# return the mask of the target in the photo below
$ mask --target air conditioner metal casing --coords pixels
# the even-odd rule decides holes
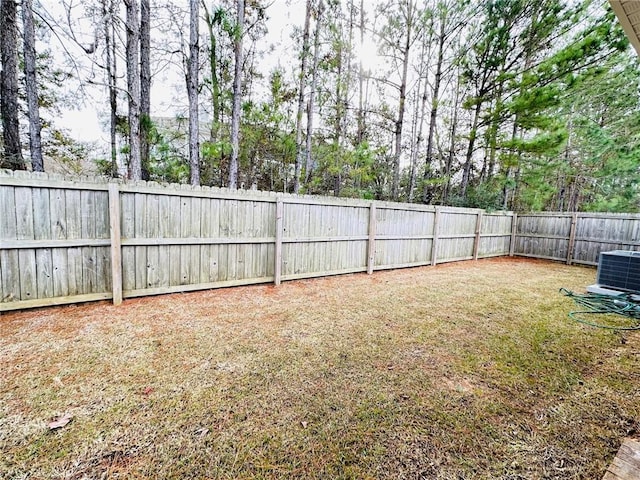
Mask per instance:
[[[605,252],[600,253],[597,275],[597,284],[602,287],[636,293],[640,293],[640,252],[621,250]]]

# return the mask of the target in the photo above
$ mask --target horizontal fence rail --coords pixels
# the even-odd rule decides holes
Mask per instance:
[[[160,185],[149,182],[117,183],[87,178],[71,179],[56,175],[2,171],[0,175],[0,203],[3,214],[0,220],[0,311],[108,299],[117,304],[124,298],[231,286],[266,283],[347,273],[381,270],[506,255],[513,250],[513,213],[489,213],[482,210],[385,202],[278,194],[271,192],[239,191],[182,185]]]

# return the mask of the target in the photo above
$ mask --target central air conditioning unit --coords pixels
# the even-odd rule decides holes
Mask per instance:
[[[597,285],[591,287],[600,287],[600,290],[609,290],[618,291],[611,293],[629,292],[636,293],[640,293],[640,252],[620,250],[602,252],[600,255],[597,273]],[[595,291],[591,293],[607,293],[600,291]]]

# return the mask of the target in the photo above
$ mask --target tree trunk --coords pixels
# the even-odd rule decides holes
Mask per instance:
[[[502,109],[502,102],[499,97],[496,102],[495,111],[494,115],[498,117],[493,119],[492,124],[489,130],[489,151],[487,167],[482,177],[484,181],[489,181],[493,176],[495,172],[496,159],[498,146],[498,143],[499,121],[500,110]]]
[[[205,22],[207,26],[209,37],[209,61],[211,81],[211,95],[213,118],[210,133],[210,140],[212,143],[217,141],[220,118],[220,84],[218,76],[217,42],[214,30],[215,20],[209,11],[204,0],[202,4],[204,11]]]
[[[301,57],[301,64],[299,80],[298,102],[296,120],[296,155],[294,179],[294,193],[299,193],[303,153],[302,148],[302,121],[304,109],[304,93],[306,82],[306,78],[307,62],[309,50],[309,37],[311,10],[311,0],[306,0],[306,6]]]
[[[137,0],[125,0],[126,10],[126,47],[127,69],[128,99],[129,139],[129,178],[132,180],[141,180],[142,176],[140,149],[140,86],[139,63],[139,13]]]
[[[141,0],[140,7],[140,75],[141,96],[140,101],[140,141],[141,145],[140,149],[141,159],[142,175],[145,180],[149,180],[149,137],[151,128],[150,107],[151,74],[150,65],[150,4],[149,0]]]
[[[571,187],[571,191],[569,201],[567,208],[567,212],[577,212],[579,209],[581,201],[581,193],[582,189],[583,177],[578,173],[575,177],[572,183]]]
[[[189,151],[190,181],[191,185],[200,185],[199,131],[198,94],[199,41],[199,0],[190,0],[190,29],[189,52],[187,75],[187,89],[189,105]]]
[[[503,208],[506,210],[509,204],[509,182],[513,169],[511,160],[505,172],[505,184],[503,188]],[[522,153],[517,151],[516,171],[514,178],[515,187],[511,193],[511,207],[514,207],[516,193],[518,190],[517,180],[519,176],[520,164]],[[512,132],[511,142],[513,146],[516,139],[522,135],[520,124],[520,116],[518,112],[516,112],[514,118]],[[529,38],[529,43],[533,45],[533,38],[535,30],[533,27],[537,23],[538,15],[538,9],[534,9],[534,10],[531,22],[531,27]],[[528,71],[532,63],[532,56],[534,52],[530,49],[527,49],[525,53],[524,71]]]
[[[350,123],[349,114],[350,109],[349,100],[349,94],[351,90],[352,70],[353,48],[354,13],[354,6],[352,0],[348,2],[349,13],[348,34],[348,42],[347,46],[345,75],[342,102],[342,111],[343,113],[341,117],[342,125],[341,129],[344,134],[345,138],[348,138],[348,128]]]
[[[453,106],[453,116],[451,124],[449,150],[445,166],[445,175],[446,181],[444,185],[441,204],[445,205],[448,203],[451,183],[451,174],[453,161],[455,154],[455,139],[457,127],[460,93],[460,79],[458,74],[456,86],[455,98]]]
[[[513,168],[511,161],[505,170],[505,177],[503,189],[503,203],[502,207],[506,210],[508,208],[509,200],[509,181]],[[513,125],[511,139],[512,145],[518,136],[519,129],[518,124],[518,115],[516,114]]]
[[[116,87],[117,75],[116,77],[117,70],[115,46],[114,24],[113,13],[114,9],[113,0],[102,0],[102,6],[103,24],[105,39],[106,67],[109,96],[110,114],[110,142],[111,164],[111,176],[115,178],[118,176],[116,127],[117,123],[117,92]],[[109,2],[109,6],[107,8],[107,2]]]
[[[417,131],[418,127],[419,109],[419,100],[421,89],[421,83],[422,79],[419,75],[416,87],[416,91],[414,97],[413,113],[411,122],[410,143],[410,153],[409,151],[410,166],[408,190],[408,202],[411,203],[413,197],[413,193],[415,182],[415,165],[417,161],[417,152],[416,148],[417,142],[413,140],[419,137]]]
[[[336,97],[333,141],[335,149],[335,161],[336,165],[334,179],[334,196],[340,196],[342,179],[343,159],[341,150],[342,130],[342,118],[344,114],[343,109],[342,94],[343,50],[343,44],[341,40],[337,44],[335,55],[337,60],[337,78],[335,84],[335,99]],[[340,39],[342,39],[342,32],[340,29]]]
[[[572,134],[574,105],[571,103],[567,127],[567,134],[568,134],[563,157],[564,159],[563,171],[566,171],[567,167],[571,165],[570,153],[572,149]],[[564,211],[566,201],[565,197],[567,188],[568,188],[566,175],[563,172],[558,189],[558,201],[556,210],[561,212]]]
[[[461,186],[461,196],[465,198],[470,179],[470,175],[471,171],[475,141],[477,137],[477,132],[482,104],[480,101],[478,101],[473,114],[472,127],[470,131],[468,144],[463,171]]]
[[[25,170],[26,166],[22,154],[20,141],[18,111],[17,54],[17,40],[18,30],[16,21],[17,11],[15,0],[0,0],[0,57],[2,64],[2,69],[0,73],[0,113],[2,118],[4,153],[0,166],[15,170]]]
[[[402,135],[405,110],[409,58],[411,42],[413,11],[413,0],[407,4],[407,26],[406,37],[403,52],[402,77],[399,92],[398,114],[394,132],[395,140],[393,168],[392,193],[392,200],[397,201],[399,197],[400,163],[402,148]]]
[[[409,202],[413,202],[416,184],[416,175],[419,152],[423,141],[423,135],[422,135],[426,113],[427,94],[428,82],[426,75],[428,75],[428,70],[424,74],[420,71],[417,85],[414,126],[414,135],[415,141],[413,145],[411,157],[411,166],[409,186],[409,193],[408,198]],[[421,58],[430,58],[431,50],[431,41],[432,37],[430,33],[428,39],[424,37],[421,48]],[[421,93],[421,86],[423,78],[425,82],[424,90]],[[429,46],[427,50],[427,42]]]
[[[357,124],[357,131],[356,140],[358,145],[362,143],[364,139],[365,133],[364,102],[364,71],[362,59],[364,52],[360,51],[358,81],[358,101]],[[360,0],[360,50],[364,49],[364,24],[365,20],[364,11],[364,0]]]
[[[231,133],[232,153],[230,161],[229,174],[229,188],[233,189],[237,189],[238,175],[239,139],[239,133],[241,109],[242,83],[243,44],[245,3],[244,0],[237,0],[237,22],[234,43],[235,67],[234,72],[233,95],[233,103],[231,125]]]
[[[444,54],[446,15],[446,10],[443,10],[440,20],[440,27],[438,41],[438,50],[436,70],[434,82],[432,101],[430,115],[429,131],[427,140],[424,176],[425,184],[423,192],[423,202],[428,204],[428,199],[431,194],[426,186],[426,182],[431,176],[431,165],[433,160],[432,156],[438,109],[439,97],[439,93],[442,77],[442,69]]]
[[[394,138],[394,152],[392,190],[392,200],[397,201],[399,197],[400,163],[402,147],[402,135],[405,110],[407,73],[408,67],[408,60],[409,56],[407,50],[404,55],[403,64],[403,71],[402,82],[400,86],[400,97],[398,107],[398,116],[395,123]]]
[[[320,34],[322,22],[322,15],[324,8],[323,0],[319,0],[316,21],[316,27],[314,35],[314,50],[313,57],[312,76],[307,113],[307,129],[305,154],[306,158],[305,179],[305,185],[309,182],[313,168],[312,155],[313,120],[315,104],[315,96],[317,85],[317,77],[319,57]]]
[[[30,149],[33,171],[44,172],[44,166],[42,154],[41,135],[41,129],[37,89],[36,66],[35,36],[32,5],[32,0],[23,0],[22,5],[22,13],[24,30],[23,34],[24,38],[24,65],[26,90],[28,110],[29,128]]]
[[[408,197],[409,202],[413,202],[416,180],[416,173],[418,157],[422,141],[422,131],[425,113],[426,95],[426,84],[422,93],[422,82],[423,78],[420,73],[417,83],[415,97],[414,113],[412,125],[412,145],[410,159],[410,171]],[[424,43],[422,52],[424,55]]]

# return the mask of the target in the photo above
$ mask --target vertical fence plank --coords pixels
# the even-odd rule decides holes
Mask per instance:
[[[477,215],[475,234],[473,249],[473,259],[476,260],[478,259],[478,254],[480,241],[482,221],[483,217],[483,213],[481,210]]]
[[[19,262],[17,250],[0,249],[0,263],[1,267],[0,282],[2,285],[2,302],[11,302],[20,300]],[[17,225],[14,187],[6,186],[0,187],[0,203],[3,207],[3,212],[0,216],[0,240],[17,240]]]
[[[318,219],[319,223],[317,232],[319,236],[328,235],[328,231],[330,223],[328,219],[329,215],[329,212],[327,208],[320,208],[319,210]],[[318,247],[318,254],[317,261],[319,269],[326,268],[328,267],[328,247],[327,242],[321,242]]]
[[[322,234],[321,226],[319,224],[319,215],[317,206],[311,205],[308,211],[308,223],[307,232],[310,237],[316,237]],[[309,251],[308,255],[310,272],[323,272],[322,265],[318,260],[318,252],[320,247],[320,243],[311,243],[309,246]]]
[[[209,237],[216,238],[220,236],[220,210],[221,200],[216,199],[210,201],[210,213],[211,215]],[[219,271],[219,267],[222,262],[220,255],[221,247],[217,245],[213,245],[210,247],[209,268],[210,281],[216,281],[220,279]]]
[[[180,222],[180,238],[189,238],[191,235],[191,214],[190,216],[192,198],[189,196],[182,196],[180,199],[181,204],[179,224]],[[191,253],[191,247],[188,245],[180,245],[179,273],[179,284],[184,285],[188,284],[190,279]],[[185,190],[188,186],[184,185]]]
[[[226,211],[226,216],[228,236],[232,238],[238,236],[238,225],[239,221],[238,216],[238,207],[239,201],[235,199],[225,201]],[[237,265],[238,255],[238,245],[234,243],[231,243],[226,246],[227,253],[226,257],[227,269],[227,280],[237,280],[238,264]]]
[[[210,280],[210,266],[211,250],[210,245],[200,245],[199,278],[199,283],[207,283],[214,280]],[[206,238],[211,237],[210,233],[211,229],[210,221],[211,219],[210,199],[206,198],[201,199],[200,224],[200,236]]]
[[[189,236],[192,238],[200,238],[202,229],[201,222],[201,209],[202,199],[194,196],[191,200],[191,206],[189,219],[190,231]],[[200,245],[193,245],[189,247],[189,255],[188,259],[190,266],[189,273],[188,284],[195,284],[199,283],[200,271]]]
[[[368,274],[372,274],[374,269],[375,257],[375,246],[376,224],[376,206],[374,202],[372,202],[369,208],[369,219],[368,242],[368,249],[367,272]]]
[[[160,247],[156,246],[147,246],[146,284],[145,287],[158,287],[161,285],[160,276],[161,262],[160,251]],[[155,239],[160,237],[160,212],[159,199],[157,195],[148,195],[147,202],[147,237],[151,239]]]
[[[95,210],[95,191],[83,190],[80,193],[80,203],[79,207],[80,213],[80,236],[84,239],[96,239],[96,227],[95,223],[96,219]],[[82,288],[85,293],[93,293],[97,282],[96,251],[96,247],[82,247],[81,252],[83,277],[82,280]]]
[[[219,202],[219,225],[218,225],[220,237],[226,238],[230,236],[230,229],[229,210],[228,205],[229,201],[226,199],[220,199]],[[228,259],[230,246],[227,244],[219,245],[218,254],[218,281],[225,281],[229,279]]]
[[[167,236],[170,238],[179,238],[181,235],[181,224],[180,220],[181,214],[181,198],[177,195],[171,195],[169,203]],[[169,286],[177,286],[181,284],[181,254],[182,250],[180,245],[175,245],[173,244],[169,246]]]
[[[118,184],[110,183],[108,187],[109,207],[110,236],[111,246],[111,263],[113,304],[118,305],[122,303],[122,271],[121,248],[120,217],[120,197]]]
[[[34,188],[33,191],[34,229],[34,238],[37,240],[45,240],[51,238],[51,231],[49,201],[49,189],[43,188]],[[53,269],[51,248],[41,248],[36,250],[37,293],[37,298],[50,298],[54,296],[53,279]]]
[[[263,224],[264,232],[267,237],[275,237],[275,228],[276,224],[275,219],[275,211],[276,207],[275,203],[270,203],[263,208],[264,214]],[[275,274],[274,270],[275,266],[275,244],[268,244],[264,244],[266,255],[266,259],[265,272],[266,276],[274,276]]]
[[[170,217],[170,202],[172,197],[164,195],[159,197],[158,210],[158,234],[160,238],[176,238],[171,236]],[[167,287],[171,285],[170,280],[170,266],[171,264],[170,245],[161,245],[158,249],[158,256],[159,260],[158,269],[158,281],[160,286]]]
[[[517,231],[517,213],[514,212],[512,218],[511,236],[509,250],[509,256],[512,257],[514,256],[515,246],[516,237]]]
[[[277,198],[276,205],[275,239],[275,254],[274,277],[274,281],[275,285],[281,285],[282,263],[282,240],[283,232],[282,228],[283,224],[283,203],[282,198]]]
[[[567,265],[571,265],[572,262],[575,245],[576,230],[577,218],[578,218],[577,213],[573,212],[571,219],[570,231],[567,250],[567,259],[566,261]]]
[[[134,235],[136,239],[141,239],[148,238],[147,219],[147,202],[149,195],[142,193],[134,193]],[[135,284],[134,289],[143,289],[147,287],[147,246],[134,246],[135,257],[134,272]]]
[[[75,275],[70,275],[69,251],[73,249],[61,248],[54,248],[52,252],[53,296],[57,297],[73,295],[77,293],[77,287],[75,283]],[[49,201],[50,237],[52,240],[63,239],[66,237],[66,205],[64,191],[60,189],[50,189],[49,194]]]
[[[328,270],[336,270],[340,261],[340,253],[341,249],[339,243],[331,243],[328,248],[327,257]],[[329,221],[332,226],[331,235],[340,236],[340,222],[339,207],[332,206],[329,208],[330,212]],[[286,261],[290,261],[292,260],[287,258]]]
[[[285,278],[289,275],[295,275],[304,269],[302,256],[306,247],[302,242],[292,242],[290,238],[300,237],[304,237],[304,226],[300,221],[304,211],[304,205],[292,203],[283,198],[282,223],[282,231],[281,272],[282,277]]]
[[[431,265],[434,266],[437,264],[437,251],[439,228],[440,212],[440,208],[436,206],[433,227],[433,238],[431,248]]]
[[[250,202],[242,202],[238,202],[238,207],[236,215],[237,219],[237,232],[236,234],[237,238],[242,238],[247,236],[247,232],[250,225],[250,221],[248,217],[248,213],[250,209]],[[246,268],[248,260],[248,252],[246,244],[240,244],[237,249],[237,278],[238,280],[246,278]]]
[[[73,189],[66,189],[61,191],[65,199],[65,208],[64,212],[66,221],[66,234],[64,230],[61,238],[72,239],[77,239],[82,238],[81,233],[81,211],[80,207],[81,201],[81,191]],[[72,295],[90,293],[84,290],[83,252],[81,247],[67,248],[68,265],[67,274],[69,278],[69,294]]]
[[[264,202],[256,202],[253,214],[253,236],[258,237],[263,237],[267,236],[267,229],[266,225],[270,220],[266,209],[269,205]],[[267,244],[264,243],[253,246],[254,250],[254,277],[263,278],[267,276],[267,271],[266,264],[268,256],[267,253]]]
[[[16,231],[18,240],[34,240],[34,222],[32,188],[17,187],[15,191]],[[35,249],[21,249],[18,253],[19,262],[20,284],[20,296],[21,300],[29,300],[37,298],[36,261]]]
[[[96,293],[105,293],[111,291],[111,272],[109,247],[98,247],[96,250],[96,270],[97,274]],[[109,225],[109,211],[108,192],[96,191],[96,195],[95,210],[96,218],[95,222],[97,239],[106,239],[110,238]]]

